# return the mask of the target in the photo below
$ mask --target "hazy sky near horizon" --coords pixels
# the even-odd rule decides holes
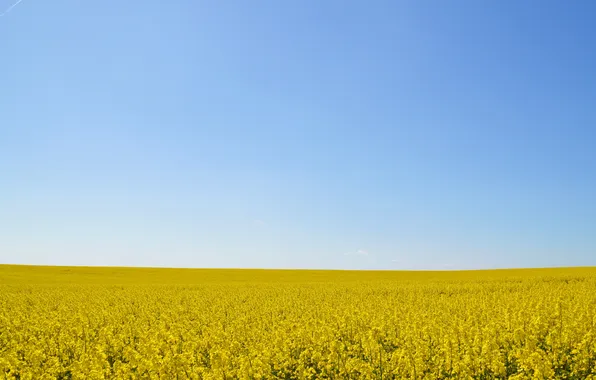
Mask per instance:
[[[590,1],[278,1],[127,1],[23,0],[0,18],[0,263],[201,267],[441,269],[596,265],[596,2]],[[0,14],[15,2],[0,0]]]

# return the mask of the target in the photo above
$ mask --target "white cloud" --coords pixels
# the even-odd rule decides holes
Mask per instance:
[[[259,227],[267,226],[267,223],[265,221],[258,219],[254,219],[252,222],[253,225]]]
[[[368,256],[370,255],[368,251],[361,249],[356,250],[358,251],[345,253],[345,255],[350,256]]]

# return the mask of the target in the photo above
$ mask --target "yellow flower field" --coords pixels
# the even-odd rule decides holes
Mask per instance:
[[[0,266],[0,378],[16,379],[438,379],[596,379],[596,268],[584,268],[458,272],[221,270]]]

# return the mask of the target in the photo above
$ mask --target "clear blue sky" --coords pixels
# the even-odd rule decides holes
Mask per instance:
[[[0,262],[38,264],[231,267],[429,269],[596,265],[596,2],[590,1],[408,1],[126,1],[24,0],[0,18]],[[0,0],[2,10],[14,3]]]

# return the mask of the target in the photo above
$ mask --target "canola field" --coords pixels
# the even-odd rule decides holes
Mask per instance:
[[[168,269],[4,266],[0,266],[0,379],[448,379],[596,379],[596,268],[577,268],[449,272]]]

